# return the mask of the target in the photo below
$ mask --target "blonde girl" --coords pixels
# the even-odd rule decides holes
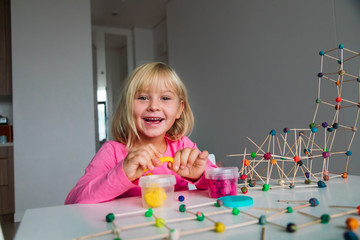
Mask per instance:
[[[199,150],[196,145],[186,135],[190,133],[194,125],[193,114],[188,101],[187,91],[183,83],[174,70],[166,64],[158,62],[144,64],[137,68],[128,78],[120,96],[120,100],[112,121],[112,135],[116,141],[106,141],[87,167],[84,174],[68,195],[65,204],[80,203],[93,203],[109,201],[119,197],[140,196],[141,192],[138,182],[139,178],[148,174],[172,174],[176,177],[175,191],[188,190],[188,183],[192,183],[199,189],[206,189],[207,181],[204,177],[204,170],[217,167],[208,160],[208,152]],[[160,158],[166,156],[173,157],[173,163],[161,163]]]

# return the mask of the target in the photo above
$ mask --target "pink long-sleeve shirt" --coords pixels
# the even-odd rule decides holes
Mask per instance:
[[[123,163],[128,153],[125,145],[121,143],[113,141],[109,141],[103,144],[103,145],[94,157],[85,170],[85,174],[80,179],[75,186],[70,192],[65,200],[65,204],[85,203],[96,203],[108,201],[121,197],[141,196],[141,189],[138,185],[138,180],[131,182],[126,175],[123,168]],[[170,174],[176,177],[175,191],[188,190],[188,183],[192,183],[199,189],[207,189],[207,181],[204,173],[201,178],[195,182],[192,182],[183,178],[171,170],[167,168],[167,163],[162,164],[164,165],[154,168],[151,172],[154,174]],[[176,141],[172,141],[166,138],[167,146],[167,151],[162,155],[173,157],[178,150],[185,148],[191,148],[196,149],[198,146],[185,136]],[[206,169],[213,168],[217,167],[208,160],[207,159]]]

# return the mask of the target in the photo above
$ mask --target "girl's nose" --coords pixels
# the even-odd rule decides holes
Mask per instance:
[[[159,102],[157,100],[153,99],[148,103],[150,103],[148,109],[148,110],[152,111],[156,111],[160,109],[159,106]]]

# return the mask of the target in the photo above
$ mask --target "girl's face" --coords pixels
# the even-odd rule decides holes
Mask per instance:
[[[165,137],[166,133],[173,125],[176,119],[179,119],[184,107],[184,103],[173,90],[169,89],[164,86],[161,86],[157,88],[148,88],[135,94],[133,105],[133,114],[135,125],[140,136],[141,140],[148,141],[161,140]]]

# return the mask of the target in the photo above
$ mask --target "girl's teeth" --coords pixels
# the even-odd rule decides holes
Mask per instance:
[[[146,121],[160,121],[163,119],[159,118],[145,118]]]

